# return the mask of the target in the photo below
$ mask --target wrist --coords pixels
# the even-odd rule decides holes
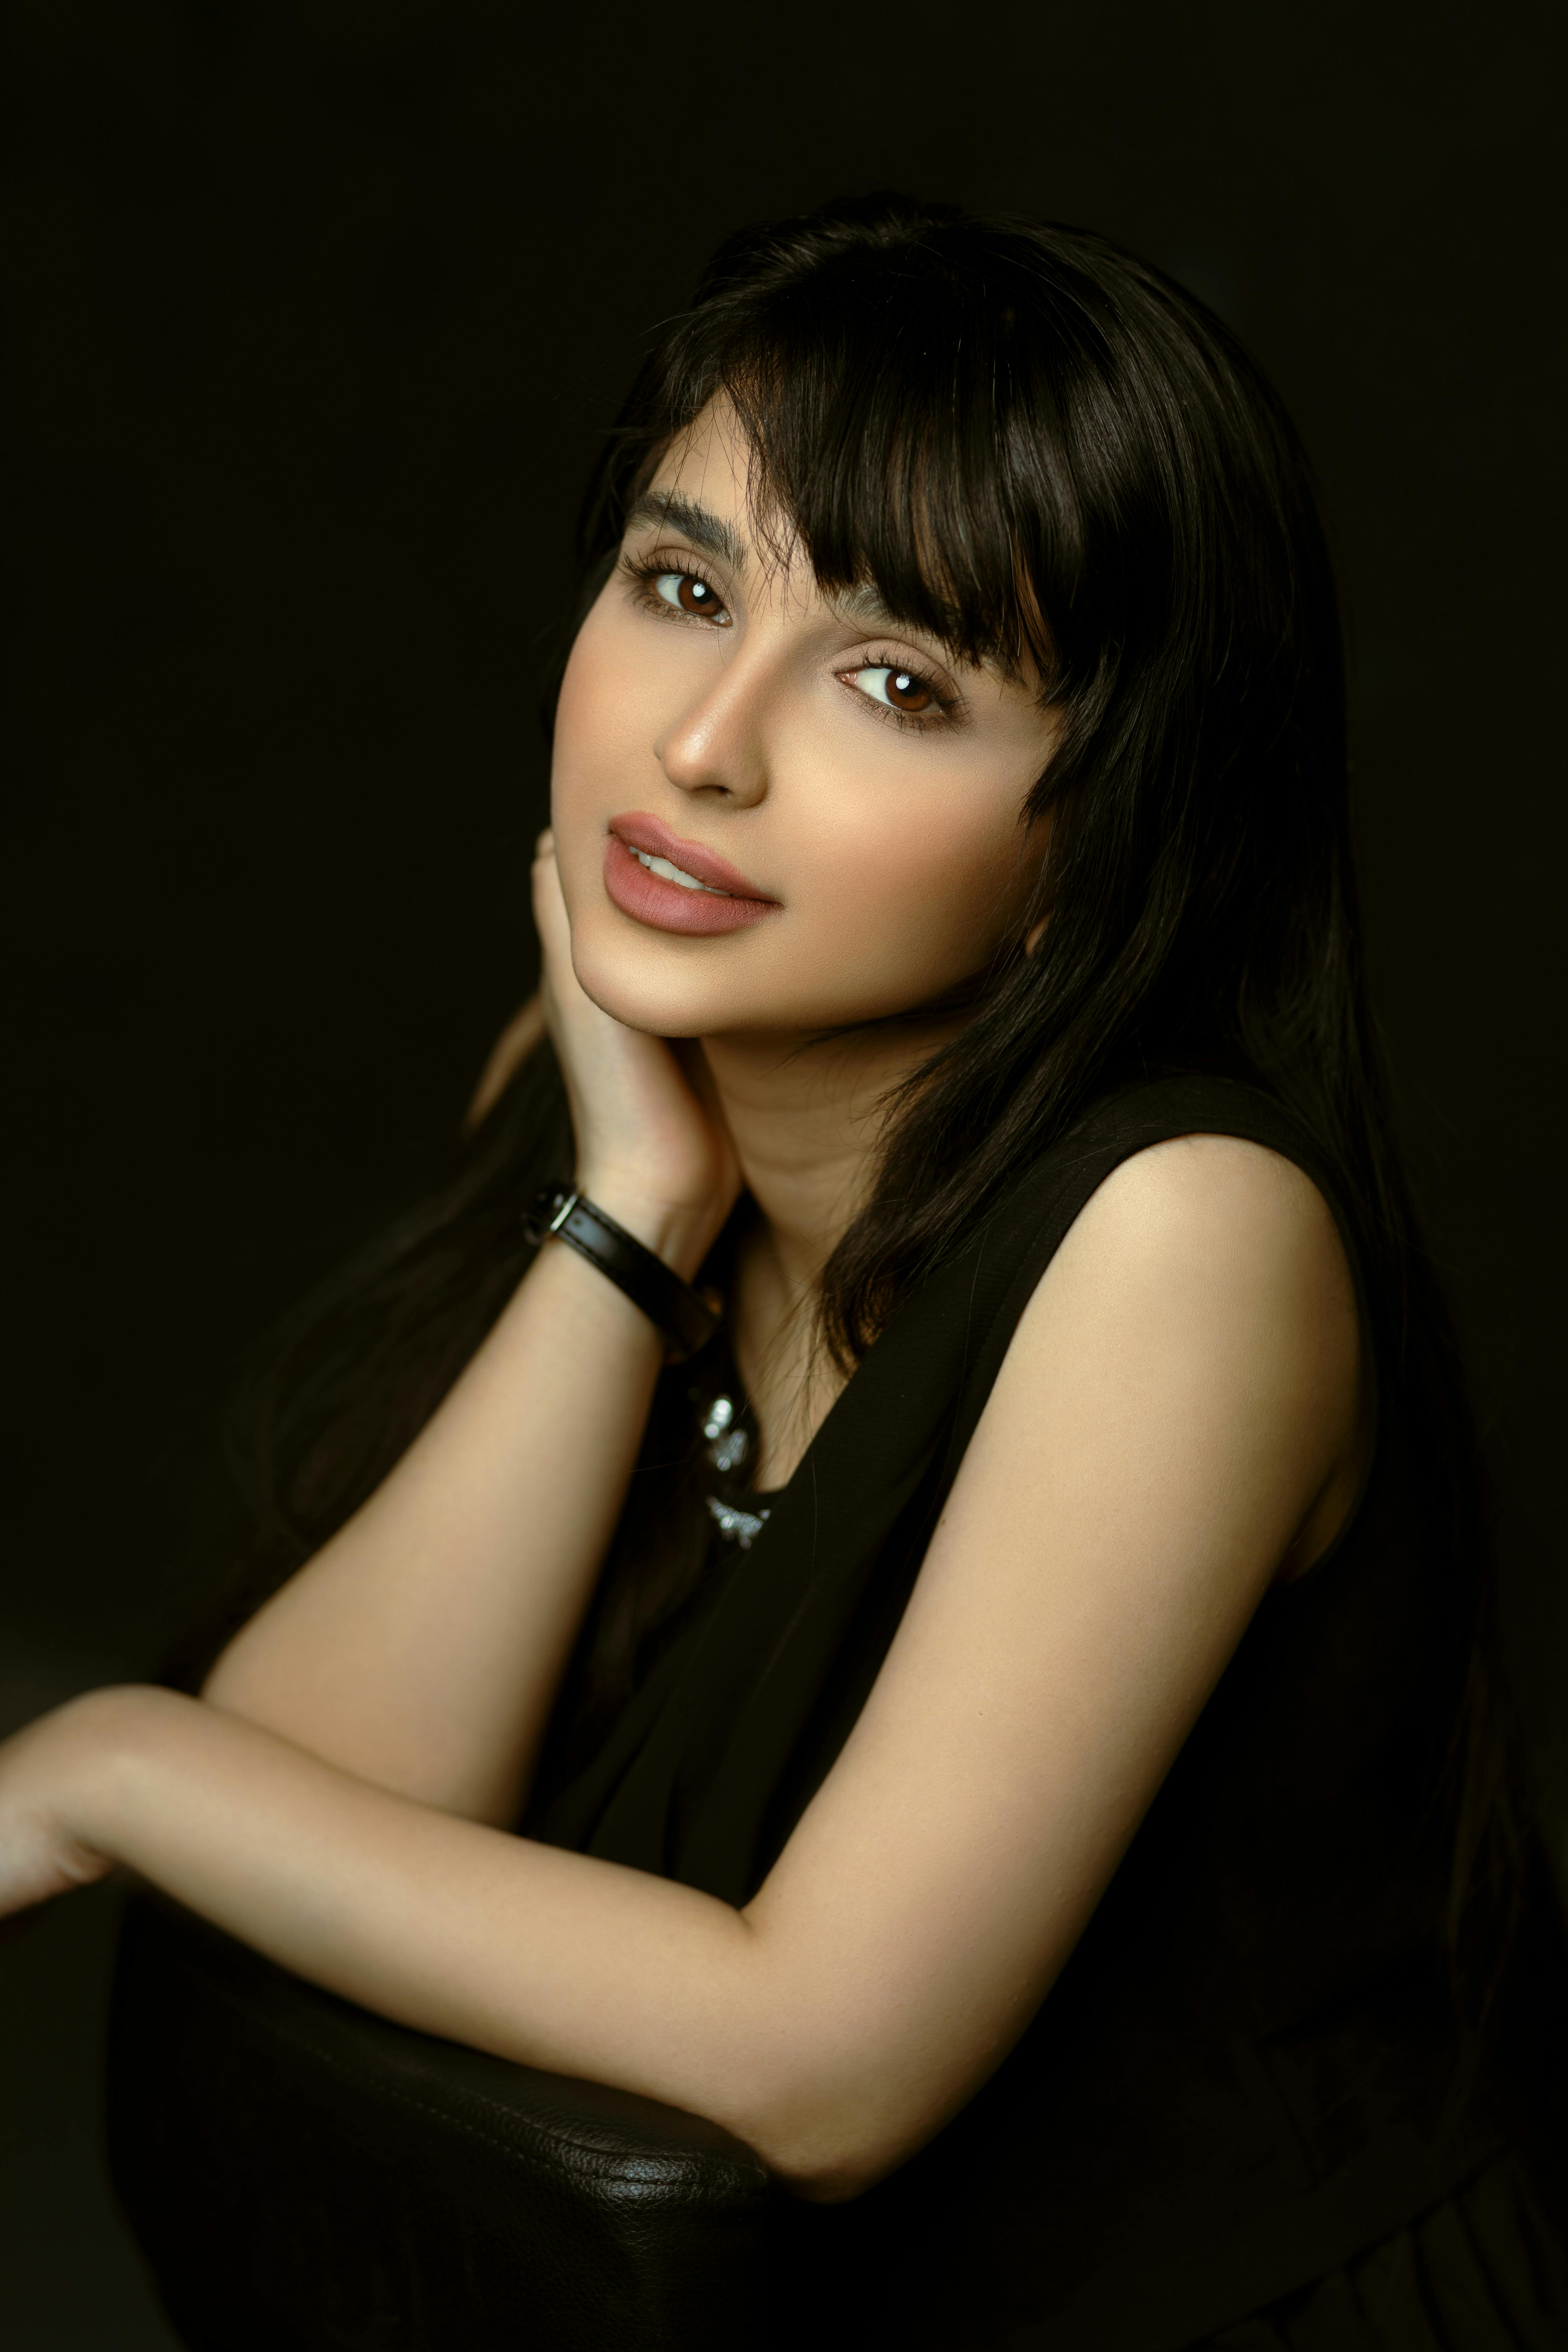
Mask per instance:
[[[49,1721],[55,1738],[56,1816],[63,1832],[84,1853],[111,1864],[131,1861],[132,1791],[149,1758],[178,1733],[177,1722],[199,1703],[153,1685],[127,1685],[92,1690],[58,1708]]]
[[[729,1213],[732,1201],[713,1196],[702,1201],[681,1201],[661,1196],[636,1178],[613,1170],[596,1170],[589,1166],[574,1176],[573,1185],[583,1198],[603,1211],[686,1283],[693,1283]]]

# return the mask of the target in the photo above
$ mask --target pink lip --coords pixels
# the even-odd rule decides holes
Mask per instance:
[[[621,910],[656,929],[707,937],[742,929],[776,909],[778,902],[767,898],[727,861],[701,845],[676,836],[647,813],[632,812],[611,820],[605,854],[604,878],[607,895]],[[653,874],[631,853],[636,850],[668,860],[708,887],[696,892]]]
[[[608,831],[631,847],[666,859],[710,887],[742,898],[772,904],[771,900],[725,859],[699,844],[676,836],[657,818],[646,813],[631,812],[610,820]]]

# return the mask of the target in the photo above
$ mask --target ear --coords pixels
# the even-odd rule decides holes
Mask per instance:
[[[1026,938],[1023,949],[1026,956],[1032,957],[1038,946],[1047,928],[1048,919],[1042,919],[1029,929]]]

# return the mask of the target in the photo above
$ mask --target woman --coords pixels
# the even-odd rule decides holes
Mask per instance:
[[[491,1076],[468,1171],[297,1334],[288,1400],[268,1425],[279,1517],[310,1553],[225,1646],[197,1698],[143,1687],[89,1694],[0,1753],[0,1906],[16,1911],[122,1863],[291,1969],[406,2024],[700,2112],[751,2143],[784,2186],[802,2329],[909,2345],[1537,2344],[1564,2340],[1536,2118],[1515,2093],[1526,1937],[1503,1936],[1521,1868],[1487,1703],[1475,1488],[1447,1332],[1412,1232],[1372,1054],[1350,865],[1338,624],[1306,463],[1276,399],[1225,329],[1159,275],[1092,236],[876,198],[732,240],[643,370],[586,510],[584,603],[555,709],[552,821],[533,870],[547,1044],[525,1017]]]

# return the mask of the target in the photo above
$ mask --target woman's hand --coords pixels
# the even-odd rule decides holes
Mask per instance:
[[[557,871],[552,832],[539,837],[533,871],[533,903],[542,951],[541,991],[544,1015],[568,1091],[577,1151],[575,1182],[584,1192],[690,1280],[733,1206],[740,1188],[740,1171],[729,1135],[703,1085],[705,1066],[695,1050],[681,1055],[667,1042],[629,1028],[599,1009],[580,987],[573,968],[569,924]]]
[[[100,1722],[115,1694],[90,1693],[51,1711],[0,1745],[0,1921],[103,1877],[114,1865],[113,1857],[95,1850],[83,1837],[80,1818],[86,1785],[104,1758]]]

